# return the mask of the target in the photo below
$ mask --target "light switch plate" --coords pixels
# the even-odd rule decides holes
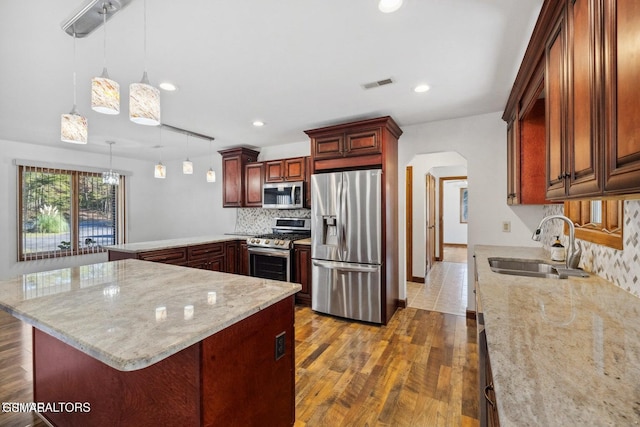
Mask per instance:
[[[510,221],[503,221],[502,224],[502,231],[505,232],[510,232],[511,230],[511,226]]]

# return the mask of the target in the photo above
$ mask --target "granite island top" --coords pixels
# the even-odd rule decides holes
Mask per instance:
[[[244,240],[253,236],[238,234],[230,234],[206,236],[188,237],[150,241],[104,246],[105,249],[133,253],[157,250],[169,249],[173,248],[203,244],[215,243],[238,240]]]
[[[596,275],[587,278],[549,279],[505,275],[492,272],[488,263],[489,256],[531,259],[548,259],[544,249],[494,246],[475,246],[478,281],[478,295],[484,317],[487,342],[500,421],[501,426],[566,426],[575,425],[604,426],[640,425],[640,299]]]
[[[0,282],[0,308],[54,337],[118,370],[127,371],[141,369],[172,355],[206,338],[299,291],[302,286],[292,283],[237,275],[131,259],[127,259],[24,275]]]

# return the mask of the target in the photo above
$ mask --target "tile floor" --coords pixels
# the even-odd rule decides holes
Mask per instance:
[[[416,308],[458,315],[466,315],[467,297],[467,247],[449,247],[445,246],[443,261],[435,263],[425,279],[425,283],[407,282],[407,297],[408,307]]]

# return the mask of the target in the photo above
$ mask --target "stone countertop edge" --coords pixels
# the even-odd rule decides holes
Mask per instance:
[[[491,271],[488,261],[489,257],[501,257],[548,260],[548,253],[541,248],[477,245],[474,250],[478,279],[477,290],[484,317],[487,343],[500,422],[501,426],[640,425],[640,299],[623,289],[592,273],[589,278],[548,279],[499,274]]]
[[[128,342],[107,342],[110,336],[100,318],[106,310],[104,300],[91,307],[84,301],[103,300],[104,288],[118,282],[118,276],[124,274],[116,271],[114,279],[85,287],[76,283],[71,291],[79,295],[80,304],[71,304],[77,307],[68,319],[59,320],[60,316],[47,306],[52,303],[64,301],[68,304],[74,296],[65,292],[21,301],[6,301],[21,293],[26,274],[0,283],[5,295],[0,294],[0,309],[117,370],[132,371],[145,368],[174,354],[298,292],[302,286],[298,284],[250,277],[128,259],[128,260],[100,263],[88,266],[118,265],[124,271],[135,270],[130,281],[121,283],[122,293],[132,294],[136,301],[140,295],[152,293],[154,275],[170,281],[183,276],[195,277],[198,284],[192,292],[201,292],[206,289],[216,289],[218,296],[217,312],[206,314],[206,306],[201,303],[194,305],[199,320],[186,326],[182,319],[168,321],[156,331],[157,322],[141,321],[140,328],[133,328],[117,315],[115,322],[121,321],[129,328],[122,328],[119,337]],[[153,311],[159,300],[168,300],[160,290],[160,297],[150,298],[151,307],[144,309]],[[55,273],[71,269],[71,277],[78,277],[78,267],[51,271]],[[184,291],[171,294],[180,294],[176,305],[181,309],[184,304]],[[136,292],[134,283],[142,277],[148,277]],[[140,307],[136,305],[132,319],[140,315]],[[124,312],[131,309],[129,301],[122,304]],[[238,285],[247,290],[236,295]],[[82,329],[91,329],[91,332],[82,333]],[[92,335],[97,330],[100,337]],[[29,303],[38,300],[36,306]],[[248,305],[246,299],[253,300]],[[202,281],[215,283],[210,285]],[[86,319],[83,324],[79,319]]]
[[[193,245],[216,243],[231,241],[242,240],[253,237],[249,235],[231,234],[226,234],[222,235],[205,236],[195,237],[190,237],[141,242],[104,246],[104,249],[117,251],[134,253],[148,251],[160,250]]]

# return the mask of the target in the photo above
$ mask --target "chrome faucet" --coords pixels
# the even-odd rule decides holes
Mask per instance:
[[[573,223],[567,216],[557,214],[555,215],[551,215],[543,218],[532,236],[533,241],[540,241],[542,233],[542,225],[549,220],[556,219],[560,219],[567,223],[569,228],[569,243],[566,256],[566,269],[577,269],[580,261],[581,253],[581,249],[579,246],[576,250],[575,243],[575,228]]]

